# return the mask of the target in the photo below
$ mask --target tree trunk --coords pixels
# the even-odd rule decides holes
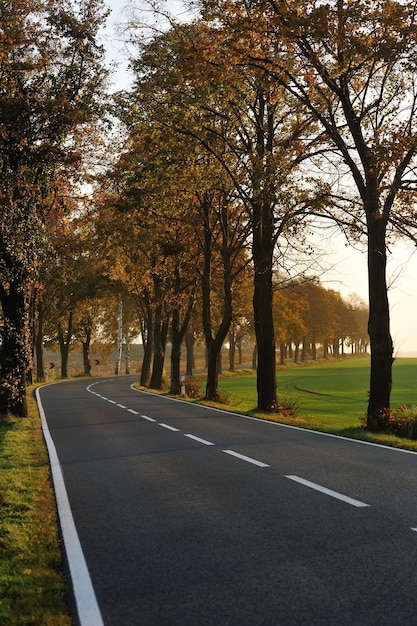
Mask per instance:
[[[294,357],[294,363],[298,363],[299,357],[299,342],[297,341],[295,342]]]
[[[83,361],[84,371],[84,375],[89,376],[91,375],[91,368],[90,349],[92,332],[92,328],[85,328],[85,341],[82,342]]]
[[[145,313],[146,321],[142,328],[142,338],[144,351],[141,370],[140,385],[143,386],[148,386],[150,381],[151,371],[151,365],[153,357],[154,345],[154,315],[152,307],[149,300],[148,295],[145,290],[142,300],[144,312]]]
[[[45,381],[45,372],[43,360],[43,329],[44,317],[43,304],[41,300],[39,300],[37,308],[37,318],[36,322],[35,343],[36,365],[36,378],[37,382],[41,382]]]
[[[160,305],[155,315],[154,334],[154,348],[152,372],[151,376],[150,385],[149,385],[151,389],[162,389],[163,385],[163,375],[166,345],[168,329],[168,320],[162,317],[162,305]]]
[[[252,353],[252,369],[256,370],[257,368],[257,364],[258,354],[256,340],[255,342]]]
[[[223,270],[223,305],[222,318],[216,332],[213,331],[211,312],[211,270],[213,237],[210,227],[210,205],[208,200],[204,207],[206,212],[203,251],[202,296],[202,316],[204,336],[206,341],[207,361],[207,375],[205,399],[214,401],[218,400],[219,355],[224,341],[228,333],[233,316],[232,299],[232,288],[231,253],[227,239],[227,206],[223,207],[221,215],[224,237],[222,242],[221,251]]]
[[[130,374],[130,332],[128,328],[125,333],[125,374],[128,375]]]
[[[280,351],[280,365],[284,365],[285,363],[286,347],[285,343],[281,342],[279,345]]]
[[[171,351],[171,370],[170,393],[174,395],[181,395],[181,345],[185,329],[181,329],[180,324],[180,310],[179,299],[178,304],[172,309],[171,326],[171,338],[172,342]],[[179,268],[176,267],[174,275],[174,291],[178,298],[179,297],[180,291],[180,281]]]
[[[32,346],[29,317],[29,312],[24,285],[16,282],[11,282],[7,291],[0,285],[0,296],[3,313],[3,324],[2,339],[0,347],[0,367],[1,377],[0,400],[0,414],[4,415],[10,413],[18,417],[27,417],[26,377],[31,361],[31,350]]]
[[[119,301],[118,312],[118,330],[117,339],[116,354],[115,371],[115,375],[118,375],[120,372],[121,361],[122,355],[122,349],[123,337],[122,333],[123,313],[123,302],[121,297]]]
[[[146,342],[143,343],[144,352],[143,357],[141,370],[140,385],[143,386],[148,386],[150,381],[151,367],[153,356],[153,324],[148,332]]]
[[[195,338],[192,332],[186,332],[185,336],[186,356],[186,376],[193,377],[193,369],[195,365],[194,352]]]
[[[180,313],[178,308],[173,309],[171,324],[172,343],[171,352],[171,374],[170,393],[174,395],[181,395],[181,345],[182,339],[180,336],[179,319]]]
[[[312,343],[312,358],[315,362],[317,359],[317,349],[316,342],[315,338],[313,338]]]
[[[301,361],[304,363],[307,357],[308,346],[308,342],[306,338],[304,338],[302,344]]]
[[[238,351],[238,361],[239,365],[242,365],[243,363],[242,344],[243,339],[241,336],[236,343],[236,344]]]
[[[229,371],[234,373],[235,369],[235,364],[236,342],[236,336],[235,332],[231,331],[229,333]]]
[[[369,310],[368,331],[370,339],[371,352],[370,385],[367,419],[367,425],[370,430],[375,431],[383,429],[387,411],[390,407],[390,397],[392,384],[393,343],[390,332],[390,320],[386,278],[386,225],[384,219],[375,212],[368,217],[368,268],[369,290]]]
[[[66,332],[65,333],[60,325],[58,332],[58,338],[60,347],[61,359],[61,378],[65,379],[68,378],[68,363],[69,351],[72,338],[72,325],[73,315],[71,310],[69,313]]]
[[[275,337],[274,332],[273,309],[272,272],[272,256],[273,252],[272,223],[268,226],[270,235],[265,237],[265,233],[259,224],[254,230],[253,238],[254,276],[254,292],[253,301],[255,330],[258,356],[257,379],[258,409],[264,411],[277,411],[278,406],[276,389]]]
[[[207,375],[205,399],[215,401],[218,399],[218,381],[220,361],[220,354],[223,343],[227,335],[232,319],[232,293],[231,289],[232,281],[229,260],[225,259],[228,255],[224,250],[225,256],[223,260],[224,266],[223,286],[224,292],[224,300],[222,318],[220,325],[213,336],[211,317],[210,298],[211,289],[209,268],[207,275],[203,276],[202,287],[203,313],[203,326],[207,350]]]
[[[171,357],[171,382],[170,393],[177,395],[181,395],[181,346],[189,324],[194,304],[196,281],[195,281],[189,294],[187,305],[182,323],[181,322],[181,309],[180,304],[174,307],[172,314],[171,327],[172,342]],[[178,304],[180,302],[181,286],[180,269],[177,264],[174,273],[174,293],[177,297]]]

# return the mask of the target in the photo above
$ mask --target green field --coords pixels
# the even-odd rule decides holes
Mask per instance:
[[[279,400],[281,404],[290,404],[296,407],[297,418],[283,420],[289,423],[336,433],[376,440],[393,445],[403,445],[402,440],[385,435],[374,436],[364,432],[361,426],[361,419],[366,413],[368,395],[370,362],[368,356],[318,364],[292,366],[278,370],[277,375]],[[244,413],[255,413],[256,401],[256,374],[246,370],[240,375],[232,376],[226,374],[220,378],[219,388],[229,396],[230,409]],[[402,404],[417,405],[417,359],[396,359],[393,368],[392,408]]]

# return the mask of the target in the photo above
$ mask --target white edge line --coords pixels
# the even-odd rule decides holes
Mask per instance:
[[[260,467],[270,467],[270,465],[269,465],[257,460],[238,453],[232,450],[223,450],[223,452],[230,455],[250,463]]]
[[[51,437],[39,392],[40,388],[36,388],[36,398],[41,419],[43,433],[48,452],[58,512],[62,534],[72,582],[73,590],[79,618],[80,626],[104,626],[102,618],[83,552],[75,525],[66,490],[64,479],[54,443]]]
[[[322,486],[297,476],[291,475],[286,475],[285,477],[291,480],[313,489],[322,493],[330,496],[334,498],[342,501],[358,508],[368,507],[371,506],[367,504],[349,497],[345,495]]]
[[[163,423],[159,423],[159,426],[163,427],[174,432],[179,432],[179,429],[176,428],[167,424]]]
[[[239,417],[261,423],[267,424],[274,427],[278,427],[305,432],[320,436],[337,439],[341,441],[346,441],[362,445],[366,445],[396,452],[417,455],[416,451],[393,447],[382,444],[362,440],[349,437],[345,437],[334,434],[287,424],[265,420],[247,415],[224,410],[199,404],[195,405],[200,408],[225,414],[231,416]],[[178,402],[190,405],[190,402],[176,398],[173,398],[165,396],[158,396],[159,398],[163,398],[168,401]],[[151,395],[156,395],[151,392],[133,387],[137,383],[132,383],[131,389],[136,392]]]
[[[212,446],[216,444],[191,434],[185,434],[184,436],[194,440],[198,442],[208,446]]]

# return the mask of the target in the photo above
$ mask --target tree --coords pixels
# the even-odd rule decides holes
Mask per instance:
[[[258,409],[277,411],[274,330],[272,308],[272,279],[279,237],[301,236],[301,220],[308,214],[307,207],[322,205],[327,195],[325,184],[317,187],[309,181],[298,189],[294,173],[310,149],[311,117],[299,116],[297,99],[286,96],[285,88],[271,80],[263,68],[249,68],[241,63],[234,50],[235,36],[228,28],[218,28],[214,19],[210,24],[201,20],[192,24],[176,25],[169,32],[156,36],[144,47],[133,65],[137,77],[134,94],[137,99],[146,101],[161,122],[198,142],[207,153],[218,162],[229,179],[242,206],[251,240],[254,271],[254,290],[253,303],[258,352]]]
[[[0,398],[0,413],[10,412],[20,416],[26,416],[26,377],[31,368],[32,336],[31,312],[34,308],[32,300],[39,274],[40,263],[45,253],[45,207],[49,207],[58,170],[74,173],[79,157],[81,130],[98,114],[98,97],[106,75],[100,63],[104,52],[97,43],[97,34],[105,18],[101,0],[82,0],[76,7],[59,0],[46,1],[21,0],[0,5],[1,48],[0,53],[0,68],[2,79],[0,85],[0,200],[2,208],[0,227],[0,298],[4,319],[3,339],[0,354],[1,381]]]
[[[276,334],[280,348],[280,365],[284,364],[285,360],[287,346],[294,342],[298,345],[301,339],[306,333],[306,327],[303,318],[303,312],[309,311],[309,304],[307,299],[298,290],[294,284],[294,288],[290,287],[283,289],[276,288],[274,292],[274,321]]]
[[[251,20],[258,33],[270,33],[270,51],[266,54],[258,48],[248,61],[266,68],[272,78],[285,87],[320,124],[329,142],[329,151],[338,158],[334,168],[344,175],[346,215],[353,215],[352,230],[360,223],[365,224],[368,254],[369,306],[368,328],[371,351],[370,386],[367,420],[369,430],[379,430],[385,427],[386,413],[389,409],[392,380],[393,345],[390,330],[386,275],[387,245],[390,229],[415,238],[415,211],[412,197],[416,189],[415,168],[417,145],[417,98],[416,79],[417,23],[414,3],[391,0],[376,2],[333,0],[326,3],[269,0],[253,4],[254,13],[246,18]],[[291,65],[287,60],[291,52]]]
[[[205,398],[209,400],[218,400],[218,383],[221,349],[229,331],[233,315],[233,286],[236,270],[236,244],[240,251],[241,245],[239,235],[235,238],[236,231],[235,227],[236,222],[232,197],[226,187],[222,187],[217,190],[206,190],[201,199],[201,208],[204,219],[202,285],[202,314],[203,328],[207,352],[207,376]],[[214,322],[213,305],[216,281],[219,290],[218,295],[221,305],[218,309],[218,324]],[[221,278],[215,279],[217,272],[221,272]],[[218,264],[216,272],[216,260]]]
[[[238,351],[238,363],[242,364],[242,339],[253,331],[252,295],[253,277],[253,268],[249,265],[240,272],[235,281],[233,293],[233,299],[234,303],[232,323],[231,324],[228,337],[229,341],[229,371],[235,371],[235,364],[236,348]]]

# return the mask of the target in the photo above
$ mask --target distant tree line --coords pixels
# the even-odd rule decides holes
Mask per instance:
[[[338,357],[347,354],[366,354],[369,346],[369,338],[367,330],[368,312],[366,304],[353,294],[347,300],[334,290],[326,289],[317,281],[293,282],[281,290],[275,291],[274,308],[274,315],[277,340],[279,347],[279,361],[281,365],[289,358],[293,358],[294,362],[304,361],[308,358],[315,360],[319,357],[318,349],[322,351],[320,356],[325,358],[332,356]]]

